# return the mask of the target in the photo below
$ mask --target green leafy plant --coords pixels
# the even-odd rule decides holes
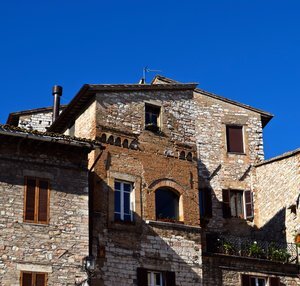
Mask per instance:
[[[287,251],[286,249],[278,248],[273,244],[271,244],[268,249],[269,259],[273,261],[284,262],[288,262],[288,261],[291,256]]]
[[[265,253],[261,246],[258,245],[256,241],[254,241],[249,247],[249,255],[250,257],[261,258],[265,258]]]
[[[225,254],[233,254],[235,251],[235,249],[233,245],[229,242],[227,242],[225,241],[222,246]]]

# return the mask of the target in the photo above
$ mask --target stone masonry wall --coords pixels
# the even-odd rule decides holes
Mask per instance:
[[[278,160],[272,161],[256,166],[256,179],[257,199],[256,210],[257,214],[256,219],[256,224],[262,229],[264,233],[267,233],[274,238],[287,240],[289,242],[294,242],[295,235],[299,231],[300,221],[299,208],[296,204],[296,200],[300,194],[300,155],[299,152],[289,157],[284,157]],[[290,207],[293,205],[296,213],[292,212]]]
[[[82,167],[87,164],[86,154],[76,149],[67,149],[63,146],[59,146],[59,150],[65,155],[60,156],[58,149],[44,145],[38,147],[36,142],[29,145],[25,142],[9,142],[5,144],[2,137],[0,148],[0,225],[1,232],[0,249],[0,285],[7,286],[15,286],[19,285],[21,271],[43,272],[48,273],[48,286],[73,285],[86,279],[86,275],[82,268],[82,259],[88,255],[88,200],[87,171]],[[50,180],[50,220],[48,225],[28,223],[23,221],[24,203],[24,180],[25,176],[42,178]],[[73,151],[78,155],[73,159]]]
[[[42,132],[45,132],[47,127],[49,127],[52,123],[52,111],[46,111],[48,112],[35,113],[27,115],[22,115],[19,117],[19,121],[18,126],[26,129],[35,130]]]
[[[220,230],[222,227],[238,234],[245,233],[245,229],[248,229],[246,222],[240,219],[234,219],[224,220],[222,217],[222,189],[249,190],[253,190],[252,185],[251,167],[254,163],[263,159],[264,155],[263,151],[262,128],[260,114],[251,111],[210,97],[200,92],[195,92],[194,94],[197,107],[196,122],[196,134],[199,168],[199,181],[205,186],[212,188],[213,192],[212,203],[213,201],[213,216],[209,224],[209,228]],[[244,138],[244,154],[231,154],[227,152],[226,139],[226,125],[239,125],[243,126]]]

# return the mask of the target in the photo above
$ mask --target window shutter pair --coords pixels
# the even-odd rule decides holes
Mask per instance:
[[[147,269],[143,268],[137,268],[137,286],[147,286],[148,284],[148,273]],[[163,272],[164,278],[165,278],[166,286],[176,286],[175,277],[175,272],[167,271],[165,272]]]
[[[46,286],[46,274],[42,273],[22,273],[21,280],[22,286]]]
[[[34,178],[26,178],[25,183],[26,186],[25,191],[25,204],[24,217],[25,221],[39,223],[47,223],[48,221],[49,197],[49,182],[46,180],[42,180]]]

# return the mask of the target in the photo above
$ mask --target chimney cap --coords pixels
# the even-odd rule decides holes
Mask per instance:
[[[52,89],[52,92],[53,96],[57,94],[59,96],[63,95],[62,94],[63,87],[62,89],[62,87],[58,85],[54,85]]]

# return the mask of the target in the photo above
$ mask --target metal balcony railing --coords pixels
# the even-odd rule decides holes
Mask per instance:
[[[207,234],[207,252],[223,254],[228,255],[254,258],[267,260],[284,263],[299,264],[300,247],[296,244],[292,243],[282,243],[271,241],[265,241],[239,237],[215,234]]]

